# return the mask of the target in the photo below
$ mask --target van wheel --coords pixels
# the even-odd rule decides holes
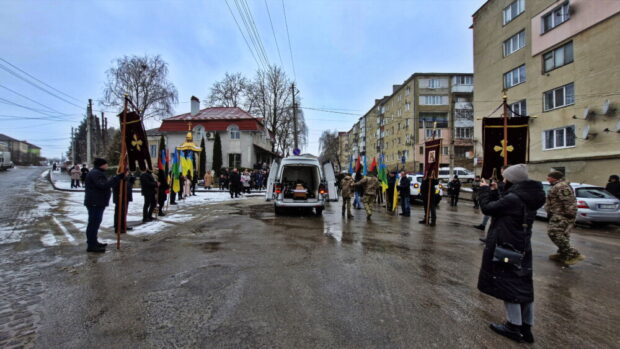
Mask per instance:
[[[315,208],[316,214],[317,216],[321,216],[324,208],[320,207],[316,207],[318,208]]]
[[[282,215],[283,213],[283,212],[282,208],[276,206],[275,208],[274,206],[275,215]]]

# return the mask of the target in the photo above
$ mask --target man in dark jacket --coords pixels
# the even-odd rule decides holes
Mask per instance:
[[[126,216],[128,211],[128,204],[133,201],[133,197],[132,192],[136,177],[129,174],[125,181],[127,189],[127,199],[123,208],[119,208],[118,201],[120,184],[120,180],[113,188],[113,203],[115,204],[114,221],[114,226],[116,232],[118,224],[119,212]],[[125,218],[121,221],[122,226],[120,232],[125,234],[129,230],[134,229],[131,227],[127,227]]]
[[[490,324],[491,329],[497,333],[518,342],[526,341],[530,343],[534,341],[531,329],[533,322],[533,300],[534,302],[532,251],[531,244],[532,225],[538,209],[545,204],[545,194],[541,182],[529,180],[526,164],[519,164],[507,168],[503,173],[505,185],[504,194],[500,197],[496,183],[489,185],[486,181],[482,180],[479,195],[481,211],[493,218],[489,229],[483,254],[478,283],[478,289],[482,292],[504,301],[508,321],[504,324]],[[496,250],[500,247],[523,254],[521,260],[513,263],[508,263],[506,258],[496,257]]]
[[[240,196],[241,186],[241,177],[237,169],[238,168],[234,168],[229,177],[229,189],[231,197],[231,198],[235,197],[236,198]]]
[[[84,204],[88,211],[88,223],[86,231],[87,243],[87,252],[105,252],[106,244],[99,243],[97,239],[98,231],[102,220],[105,207],[108,206],[112,188],[117,185],[118,181],[124,178],[126,174],[120,174],[108,180],[105,173],[108,167],[106,160],[98,158],[94,160],[94,168],[87,175],[85,183],[85,195]]]
[[[611,175],[605,188],[606,190],[617,198],[620,199],[620,177],[617,175]]]
[[[424,218],[418,222],[421,224],[427,224],[427,223],[431,226],[435,226],[436,222],[436,207],[439,200],[435,192],[436,191],[435,187],[439,184],[438,179],[423,179],[421,184],[420,191],[422,198],[424,206]],[[426,218],[428,214],[428,223]]]
[[[451,201],[451,206],[455,207],[458,205],[459,195],[460,195],[461,183],[458,177],[458,176],[455,175],[453,179],[449,182],[448,187],[448,193],[450,197]]]
[[[156,202],[155,194],[158,184],[155,180],[151,171],[147,169],[146,171],[140,175],[141,192],[144,197],[143,214],[143,223],[149,222],[153,220],[152,215],[157,203]]]
[[[401,208],[402,212],[399,214],[406,217],[410,217],[410,186],[411,180],[403,170],[400,174],[400,179],[398,187],[401,204]]]

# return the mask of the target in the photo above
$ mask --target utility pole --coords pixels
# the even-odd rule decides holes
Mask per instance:
[[[75,164],[76,145],[74,132],[74,128],[72,126],[71,131],[71,137],[72,147],[71,145],[72,151],[72,155],[71,161],[72,159],[73,164]]]
[[[92,118],[92,99],[89,99],[87,110],[87,121],[86,125],[87,129],[87,166],[90,166],[92,163],[92,152],[91,138],[92,134],[91,130],[92,126],[91,124]]]
[[[297,119],[297,114],[295,96],[296,93],[295,88],[295,84],[293,81],[292,86],[292,90],[293,110],[293,121],[294,145],[294,149],[298,149],[298,140]]]

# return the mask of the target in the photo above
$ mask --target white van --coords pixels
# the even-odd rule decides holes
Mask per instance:
[[[266,189],[266,201],[274,201],[275,213],[280,214],[288,208],[301,208],[314,209],[317,215],[321,215],[327,201],[338,201],[338,196],[334,171],[331,163],[320,164],[318,158],[311,155],[289,156],[280,160],[274,160],[271,166]]]
[[[465,168],[461,167],[453,167],[453,175],[457,175],[462,183],[468,183],[473,182],[475,178],[475,174]],[[452,179],[449,174],[449,166],[440,168],[438,177],[440,181],[444,182],[448,182]]]

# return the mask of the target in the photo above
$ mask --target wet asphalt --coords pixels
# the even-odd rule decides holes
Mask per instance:
[[[71,348],[500,348],[620,348],[619,267],[620,231],[617,226],[602,228],[576,228],[572,242],[588,259],[569,269],[547,260],[554,248],[546,235],[546,222],[538,221],[534,225],[535,311],[535,345],[514,344],[488,330],[488,322],[503,321],[503,303],[477,291],[476,284],[482,251],[481,233],[471,227],[483,217],[466,202],[453,209],[442,202],[436,228],[417,224],[422,215],[421,206],[413,206],[412,218],[390,215],[379,207],[369,223],[362,210],[354,210],[354,219],[342,219],[337,203],[329,206],[320,217],[309,215],[274,216],[273,207],[258,197],[195,208],[193,219],[153,236],[125,238],[121,251],[111,248],[103,255],[85,254],[82,233],[63,220],[64,193],[54,192],[40,175],[43,168],[24,168],[0,174],[0,191],[6,203],[0,207],[0,217],[24,231],[19,242],[0,244],[0,347]],[[44,247],[40,234],[49,229],[54,216],[79,243]],[[43,207],[45,214],[32,213],[31,207]],[[102,237],[113,238],[112,231],[102,231]]]

